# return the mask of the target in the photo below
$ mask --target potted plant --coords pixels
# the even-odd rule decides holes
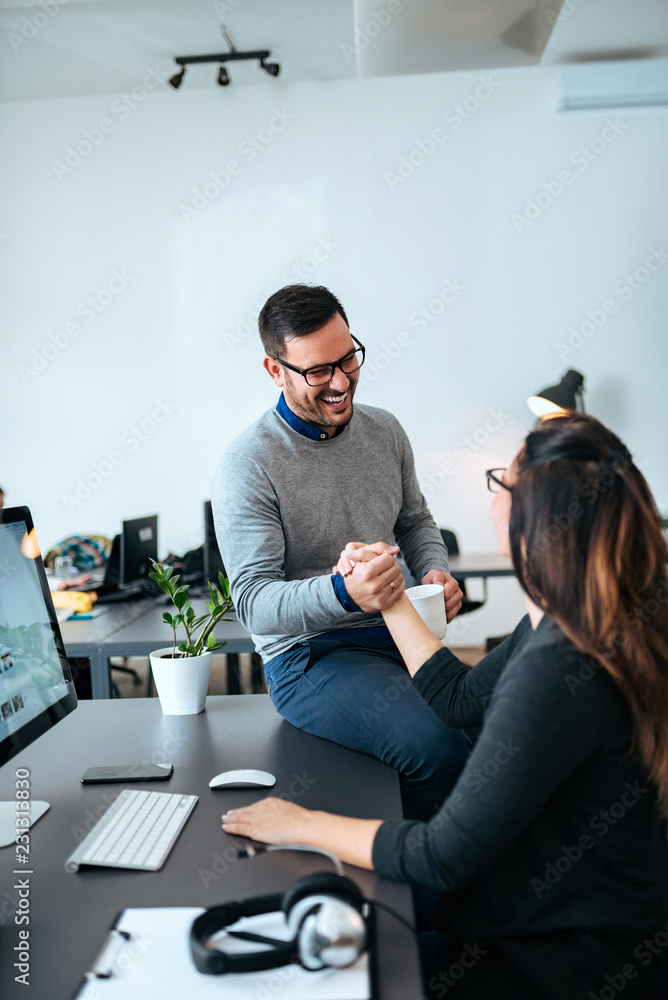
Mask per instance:
[[[204,710],[210,675],[212,653],[227,644],[216,640],[213,633],[217,622],[232,620],[223,617],[226,613],[234,611],[228,579],[219,573],[219,588],[208,581],[210,600],[206,602],[207,614],[197,615],[188,596],[189,585],[178,586],[180,577],[174,574],[174,568],[151,560],[153,571],[149,575],[171,599],[176,613],[163,612],[163,621],[173,629],[174,637],[172,646],[159,649],[150,654],[150,662],[163,713],[167,715],[196,714]],[[178,643],[177,632],[181,628],[186,638]]]

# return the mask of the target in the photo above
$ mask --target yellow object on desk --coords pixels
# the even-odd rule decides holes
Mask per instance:
[[[94,605],[90,593],[69,590],[65,591],[51,591],[54,607],[57,609],[71,609],[72,613],[84,613],[90,611]]]

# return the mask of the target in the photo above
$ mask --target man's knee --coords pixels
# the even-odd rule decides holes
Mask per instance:
[[[468,745],[463,733],[441,724],[439,728],[429,727],[414,736],[405,759],[405,765],[399,768],[403,778],[411,783],[429,783],[441,781],[451,784],[462,768],[468,756]]]

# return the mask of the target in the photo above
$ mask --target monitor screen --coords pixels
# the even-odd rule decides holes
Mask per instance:
[[[203,561],[204,577],[205,582],[210,581],[218,585],[218,573],[221,572],[226,575],[215,532],[211,501],[207,499],[204,503],[204,557]]]
[[[77,698],[30,513],[26,507],[0,509],[0,764],[5,763],[73,710],[77,704]]]
[[[129,586],[146,579],[152,570],[150,559],[158,560],[158,515],[153,515],[122,521],[122,527],[120,553],[120,587]]]

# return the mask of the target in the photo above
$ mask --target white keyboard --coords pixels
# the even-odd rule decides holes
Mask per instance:
[[[68,872],[76,872],[81,865],[105,866],[148,871],[155,871],[160,869],[198,800],[196,795],[125,789],[117,798],[91,831],[78,846],[66,862]]]

